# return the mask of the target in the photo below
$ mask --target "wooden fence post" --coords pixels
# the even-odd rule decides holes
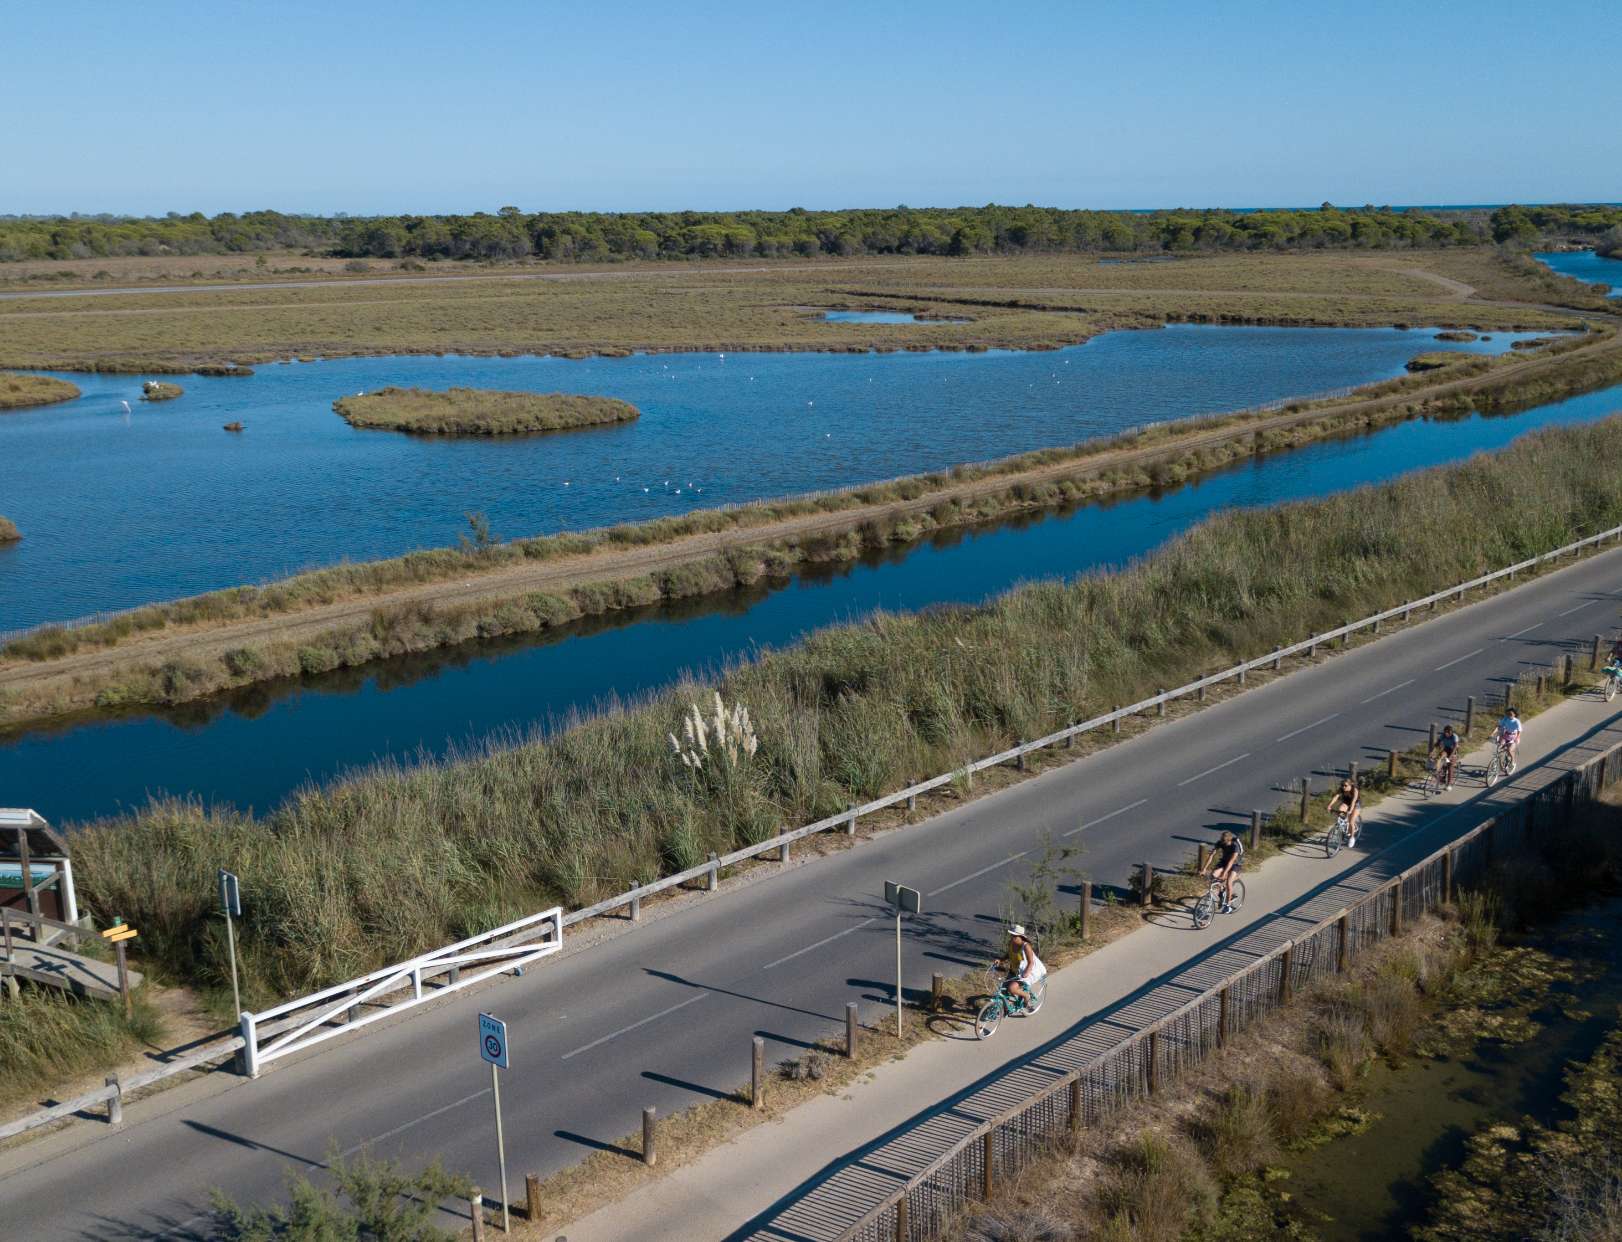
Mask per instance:
[[[1111,725],[1112,733],[1117,734],[1121,733],[1121,718],[1117,715],[1112,720]],[[1117,704],[1111,711],[1118,712],[1121,710],[1121,705]]]
[[[1023,772],[1028,770],[1028,764],[1027,753],[1022,749],[1020,749],[1016,757],[1016,770]],[[1021,748],[1025,746],[1025,741],[1021,738],[1017,744],[1017,748]]]
[[[1262,813],[1258,808],[1251,811],[1249,848],[1255,850],[1260,847],[1262,826]]]
[[[1435,750],[1438,732],[1438,727],[1436,721],[1431,721],[1429,725],[1429,736],[1427,750],[1427,756]]]
[[[1443,904],[1451,904],[1453,892],[1454,851],[1450,845],[1443,856]]]
[[[846,1059],[855,1059],[858,1051],[858,1035],[857,1004],[849,1001],[846,1005]]]
[[[539,1220],[542,1212],[541,1195],[541,1184],[539,1176],[533,1173],[525,1176],[526,1198],[525,1217],[533,1224]]]
[[[909,814],[915,812],[917,808],[917,793],[908,794],[907,803],[907,810]]]
[[[1198,687],[1197,694],[1197,703],[1204,704],[1207,700],[1207,689],[1206,685],[1202,684]]]
[[[1150,862],[1146,861],[1141,864],[1141,905],[1146,907],[1152,905],[1153,895],[1153,869]]]
[[[1279,988],[1279,1004],[1287,1004],[1291,996],[1291,975],[1293,959],[1293,943],[1286,943],[1281,956],[1281,974]]]
[[[765,1042],[763,1037],[755,1036],[752,1040],[751,1093],[751,1106],[757,1110],[765,1108],[764,1055]]]
[[[904,1194],[896,1203],[895,1230],[895,1242],[910,1242],[909,1206],[907,1199]]]
[[[1225,986],[1220,990],[1219,997],[1218,1046],[1225,1047],[1227,1043],[1229,1034],[1230,1010],[1229,987]]]
[[[1345,973],[1348,965],[1349,943],[1349,915],[1343,911],[1337,920],[1337,973]]]
[[[472,1225],[472,1236],[473,1242],[484,1242],[485,1212],[482,1188],[474,1185],[470,1190],[468,1200]]]
[[[1204,843],[1200,843],[1197,847],[1197,870],[1203,872],[1206,866],[1210,851],[1210,847]]]
[[[719,875],[718,855],[712,852],[709,856],[709,869],[706,884],[707,891],[712,892],[718,891]]]
[[[1157,717],[1165,717],[1166,713],[1166,701],[1164,697],[1161,697],[1157,705]],[[1165,688],[1161,688],[1156,692],[1159,696],[1163,696],[1167,693]]]
[[[1158,1029],[1151,1029],[1148,1034],[1147,1041],[1147,1092],[1151,1097],[1155,1095],[1158,1089],[1158,1071],[1159,1033]]]
[[[104,1082],[106,1086],[112,1089],[113,1093],[108,1101],[108,1111],[107,1120],[110,1125],[116,1126],[122,1123],[123,1117],[122,1086],[118,1074],[105,1076]]]
[[[657,1160],[656,1137],[656,1108],[646,1106],[643,1110],[643,1130],[642,1161],[645,1165],[650,1167],[655,1165]]]
[[[1466,703],[1465,723],[1463,732],[1466,739],[1468,738],[1473,728],[1475,709],[1475,700],[1474,696],[1467,696]]]
[[[640,922],[641,907],[641,899],[639,895],[631,897],[629,905],[629,917],[631,922]]]
[[[1069,1128],[1072,1134],[1080,1132],[1082,1121],[1083,1096],[1081,1079],[1079,1074],[1069,1083]]]
[[[1090,933],[1090,914],[1092,902],[1091,897],[1092,884],[1090,880],[1081,880],[1080,885],[1079,908],[1079,937],[1082,942],[1087,941]]]
[[[1403,908],[1403,877],[1399,875],[1392,889],[1392,907],[1390,933],[1393,937],[1400,935],[1402,928]]]
[[[790,856],[790,841],[784,840],[779,843],[777,862],[782,863],[788,863]]]
[[[1589,667],[1591,671],[1598,670],[1600,666],[1601,649],[1603,640],[1601,635],[1596,634],[1593,639]]]
[[[994,1132],[988,1128],[982,1138],[982,1198],[989,1202],[993,1195],[995,1184],[995,1145]]]
[[[1355,788],[1359,783],[1359,767],[1358,762],[1354,759],[1348,763],[1348,775]]]
[[[848,804],[847,808],[848,818],[846,830],[847,835],[855,835],[857,830],[857,817],[854,804]],[[968,770],[968,780],[970,788],[972,788],[972,769]]]
[[[1393,748],[1388,750],[1387,771],[1388,778],[1395,779],[1397,774],[1398,754],[1397,750]]]
[[[1310,782],[1310,777],[1303,776],[1301,780],[1300,808],[1299,817],[1302,824],[1306,823],[1309,816]]]

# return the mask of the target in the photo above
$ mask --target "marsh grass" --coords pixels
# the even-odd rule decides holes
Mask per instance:
[[[48,376],[6,372],[0,371],[0,411],[57,403],[74,399],[81,395],[81,390],[70,382]]]
[[[335,400],[333,409],[353,427],[394,430],[416,434],[501,435],[555,431],[628,422],[640,417],[638,408],[618,399],[557,393],[510,392],[453,387],[444,392],[418,388],[387,387],[371,393]]]
[[[0,995],[0,1097],[13,1102],[60,1086],[66,1080],[119,1063],[143,1045],[153,1045],[162,1038],[163,1025],[157,1011],[140,991],[136,991],[133,1016],[126,1021],[120,1005],[100,1000],[72,998],[54,989],[23,983],[16,999]]]
[[[668,871],[877,795],[1206,671],[1339,623],[1348,613],[1386,607],[1622,521],[1622,478],[1609,465],[1622,454],[1622,419],[1528,436],[1501,453],[1311,503],[1227,513],[1201,525],[1127,570],[1022,587],[981,606],[873,616],[728,669],[713,686],[691,683],[540,739],[408,768],[389,764],[325,788],[305,788],[264,818],[170,801],[85,826],[75,840],[81,898],[92,910],[116,910],[142,926],[144,947],[183,980],[206,979],[218,958],[210,945],[214,868],[229,866],[257,896],[240,930],[248,993],[255,1001],[340,980],[553,903],[582,905]],[[749,709],[760,748],[746,775],[723,788],[683,779],[667,740],[693,702],[708,702],[714,690]],[[1471,529],[1473,538],[1434,545],[1414,530]]]

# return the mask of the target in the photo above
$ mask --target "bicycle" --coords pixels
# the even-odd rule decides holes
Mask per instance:
[[[1488,788],[1494,785],[1505,776],[1512,776],[1516,769],[1515,761],[1507,743],[1500,742],[1495,748],[1484,772],[1484,783]]]
[[[1614,666],[1608,666],[1606,670],[1606,676],[1603,686],[1604,699],[1608,702],[1612,701],[1622,687],[1622,671],[1617,670]]]
[[[1349,816],[1343,812],[1336,815],[1335,821],[1326,834],[1324,847],[1327,857],[1334,858],[1349,839]],[[1236,891],[1238,886],[1236,881]]]
[[[1030,986],[1030,1002],[1022,1002],[1008,991],[1008,978],[1002,981],[993,997],[980,1010],[975,1022],[975,1033],[978,1040],[989,1039],[994,1033],[1004,1016],[1033,1016],[1041,1009],[1045,996],[1046,976]]]
[[[1442,776],[1444,765],[1442,761],[1436,760],[1428,760],[1426,775],[1422,784],[1422,794],[1427,797],[1439,795],[1444,787]]]
[[[1198,929],[1204,929],[1210,925],[1225,899],[1225,890],[1224,883],[1221,879],[1213,877],[1209,888],[1196,903],[1193,914],[1194,926]],[[1232,907],[1235,912],[1242,907],[1245,896],[1245,885],[1241,878],[1235,877],[1233,885]]]

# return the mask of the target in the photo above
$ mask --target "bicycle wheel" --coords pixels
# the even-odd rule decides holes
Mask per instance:
[[[1243,907],[1246,892],[1243,879],[1234,879],[1231,905],[1235,913]]]
[[[1041,1008],[1045,998],[1046,976],[1031,987],[1030,998],[1027,1004],[1026,1013],[1030,1015],[1036,1014]]]
[[[1216,906],[1216,898],[1209,889],[1196,903],[1193,913],[1193,924],[1198,929],[1208,928],[1214,917]]]
[[[1612,701],[1615,697],[1618,691],[1618,682],[1616,678],[1612,677],[1607,677],[1604,687],[1604,697],[1607,702]]]
[[[1494,786],[1503,774],[1501,758],[1496,753],[1489,761],[1484,773],[1484,784],[1488,787]]]
[[[1331,826],[1326,834],[1325,843],[1326,856],[1332,858],[1337,855],[1345,842],[1344,821],[1337,816],[1336,822]]]
[[[1423,786],[1422,791],[1427,798],[1438,795],[1441,791],[1441,780],[1440,765],[1436,765],[1428,770]]]
[[[983,1006],[976,1018],[975,1029],[976,1038],[982,1040],[990,1038],[995,1032],[1005,1012],[1005,1007],[1001,997],[995,997]]]

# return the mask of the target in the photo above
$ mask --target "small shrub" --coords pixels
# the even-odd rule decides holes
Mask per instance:
[[[308,676],[329,672],[338,667],[339,662],[337,653],[329,648],[306,646],[298,649],[298,661],[300,672]]]
[[[264,666],[264,660],[261,652],[257,648],[242,647],[229,649],[223,654],[223,661],[227,669],[234,677],[249,677],[259,672]]]
[[[826,1075],[830,1066],[829,1056],[819,1049],[811,1049],[801,1057],[783,1062],[780,1068],[783,1077],[789,1081],[821,1081]]]
[[[1210,1167],[1225,1181],[1237,1178],[1264,1166],[1276,1155],[1272,1118],[1266,1095],[1243,1085],[1234,1085],[1208,1102],[1194,1123],[1194,1135]]]
[[[1293,1073],[1281,1071],[1269,1079],[1264,1090],[1264,1099],[1272,1131],[1283,1144],[1290,1146],[1303,1142],[1311,1135],[1319,1118],[1329,1107],[1329,1091],[1316,1075],[1309,1073]]]

